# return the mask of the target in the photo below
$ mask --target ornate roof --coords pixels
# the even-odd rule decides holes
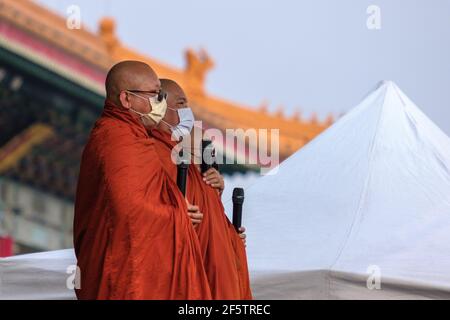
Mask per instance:
[[[206,122],[211,126],[222,129],[231,128],[241,128],[245,130],[251,128],[280,129],[280,157],[284,159],[301,147],[332,123],[334,118],[330,117],[322,123],[314,117],[308,120],[301,118],[299,114],[289,117],[284,116],[282,112],[272,114],[266,111],[265,107],[255,108],[210,95],[204,88],[207,74],[214,64],[213,60],[205,51],[197,52],[191,49],[185,50],[185,67],[181,69],[169,65],[129,48],[117,38],[114,19],[105,18],[100,21],[97,34],[84,28],[78,29],[67,29],[65,18],[31,1],[25,0],[0,0],[0,45],[56,72],[84,87],[99,94],[104,94],[103,82],[108,69],[116,62],[129,59],[144,61],[151,65],[160,77],[174,79],[185,89],[197,118]]]

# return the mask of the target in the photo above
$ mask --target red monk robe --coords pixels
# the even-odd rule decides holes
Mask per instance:
[[[203,264],[201,250],[197,236],[187,212],[186,202],[173,180],[167,176],[155,151],[154,139],[150,139],[142,124],[127,111],[106,102],[103,113],[95,125],[83,153],[75,206],[74,231],[74,245],[81,276],[81,289],[75,291],[79,299],[210,299],[211,295],[207,278]]]
[[[188,172],[186,199],[191,203],[198,206],[200,210],[204,215],[203,220],[196,229],[199,239],[209,283],[213,299],[252,299],[245,247],[234,227],[225,214],[221,200],[217,190],[206,184],[203,180],[200,171],[191,163]],[[170,134],[154,128],[149,134],[155,138],[155,148],[171,178],[176,182],[177,169],[171,158],[171,151],[176,142],[172,141]]]

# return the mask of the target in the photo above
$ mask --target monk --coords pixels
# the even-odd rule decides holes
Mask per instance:
[[[203,177],[197,165],[190,164],[188,169],[187,190],[187,202],[197,205],[204,214],[203,219],[196,229],[200,243],[204,263],[213,299],[252,299],[245,248],[245,234],[241,237],[227,217],[220,198],[220,193],[223,188],[223,180],[215,169],[210,169]],[[155,148],[169,176],[175,181],[177,173],[176,165],[171,158],[171,151],[184,136],[189,135],[193,122],[193,113],[187,106],[187,98],[181,87],[173,81],[161,78],[161,84],[164,91],[168,93],[168,109],[165,116],[158,126],[150,131],[150,136],[155,139]],[[241,232],[246,230],[241,228]]]
[[[123,61],[112,67],[106,78],[106,99],[103,112],[95,124],[83,153],[76,196],[74,224],[74,247],[78,263],[81,288],[75,289],[78,299],[208,299],[212,298],[202,258],[203,253],[193,224],[199,224],[203,216],[197,207],[188,204],[171,176],[166,173],[158,156],[155,141],[146,133],[159,123],[166,113],[167,103],[157,75],[147,64],[135,61]]]

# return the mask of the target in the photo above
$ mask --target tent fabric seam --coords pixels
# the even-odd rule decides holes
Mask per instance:
[[[383,98],[382,106],[379,115],[369,154],[369,162],[367,175],[364,183],[364,187],[359,197],[357,209],[352,220],[352,222],[348,232],[336,257],[331,265],[330,265],[328,273],[328,295],[330,298],[331,292],[331,273],[333,268],[336,264],[341,256],[347,245],[349,239],[354,230],[356,220],[360,216],[364,199],[366,198],[368,186],[370,181],[372,171],[374,151],[379,134],[380,124],[382,120],[382,116],[384,111],[387,93],[387,91]],[[385,89],[388,90],[389,88]]]

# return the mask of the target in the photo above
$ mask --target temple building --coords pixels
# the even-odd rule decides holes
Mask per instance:
[[[97,33],[82,29],[69,29],[65,18],[34,2],[26,0],[0,0],[0,256],[4,255],[72,247],[73,200],[76,188],[80,157],[91,128],[102,110],[105,95],[104,82],[108,69],[114,64],[123,60],[140,60],[149,64],[161,78],[169,78],[178,82],[185,90],[197,120],[202,120],[206,127],[221,129],[238,128],[245,130],[253,128],[279,129],[280,160],[284,159],[304,145],[333,122],[332,116],[321,122],[317,118],[303,119],[297,114],[287,118],[280,112],[271,115],[265,107],[254,108],[211,95],[205,89],[205,83],[208,72],[215,64],[205,51],[185,50],[185,68],[176,68],[127,47],[117,36],[113,19],[105,18],[100,21]],[[222,174],[228,174],[256,169],[254,167],[236,163],[222,166]],[[233,153],[233,157],[245,157],[249,150],[254,150],[258,145],[245,140],[246,148],[243,155]],[[228,157],[231,150],[227,144],[216,148],[220,157]]]

